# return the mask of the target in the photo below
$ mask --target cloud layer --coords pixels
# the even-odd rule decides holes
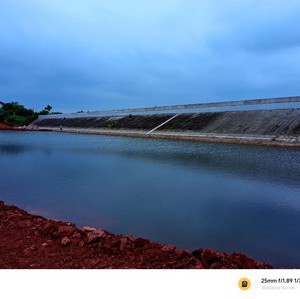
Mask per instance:
[[[59,111],[96,110],[118,108],[152,106],[252,98],[299,95],[300,59],[300,1],[266,0],[230,1],[182,0],[147,1],[127,0],[102,1],[56,0],[49,1],[35,0],[20,1],[12,0],[0,4],[0,99],[17,101],[39,110],[49,103]]]

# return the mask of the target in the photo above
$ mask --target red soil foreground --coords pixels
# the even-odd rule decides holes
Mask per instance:
[[[176,250],[174,246],[155,243],[142,238],[135,238],[130,235],[125,236],[112,234],[102,229],[87,227],[78,228],[72,223],[46,219],[40,216],[32,215],[14,206],[6,205],[0,200],[0,269],[6,269],[10,268],[17,269],[97,269],[112,268],[117,269],[132,268],[169,269],[173,268],[194,269],[261,269],[272,268],[272,266],[259,262],[239,253],[228,254],[209,249],[198,249],[192,252],[185,250]]]

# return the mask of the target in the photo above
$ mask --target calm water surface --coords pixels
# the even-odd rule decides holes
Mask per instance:
[[[228,252],[243,252],[258,260],[266,261],[277,267],[291,267],[300,268],[300,150],[294,149],[200,143],[104,136],[30,132],[0,132],[0,198],[6,202],[47,217],[60,219],[74,222],[78,225],[88,225],[102,227],[114,233],[131,234],[160,242],[174,244],[179,248],[211,248]]]

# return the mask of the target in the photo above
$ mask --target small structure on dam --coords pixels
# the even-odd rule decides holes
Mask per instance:
[[[63,130],[69,132],[77,132],[132,136],[186,139],[204,141],[223,141],[252,142],[296,144],[300,144],[300,97],[279,98],[248,100],[184,105],[114,110],[41,116],[33,123],[40,128],[51,130]]]

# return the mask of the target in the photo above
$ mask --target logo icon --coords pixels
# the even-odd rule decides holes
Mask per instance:
[[[247,278],[241,278],[238,283],[239,288],[242,290],[248,290],[251,286],[251,281]]]

